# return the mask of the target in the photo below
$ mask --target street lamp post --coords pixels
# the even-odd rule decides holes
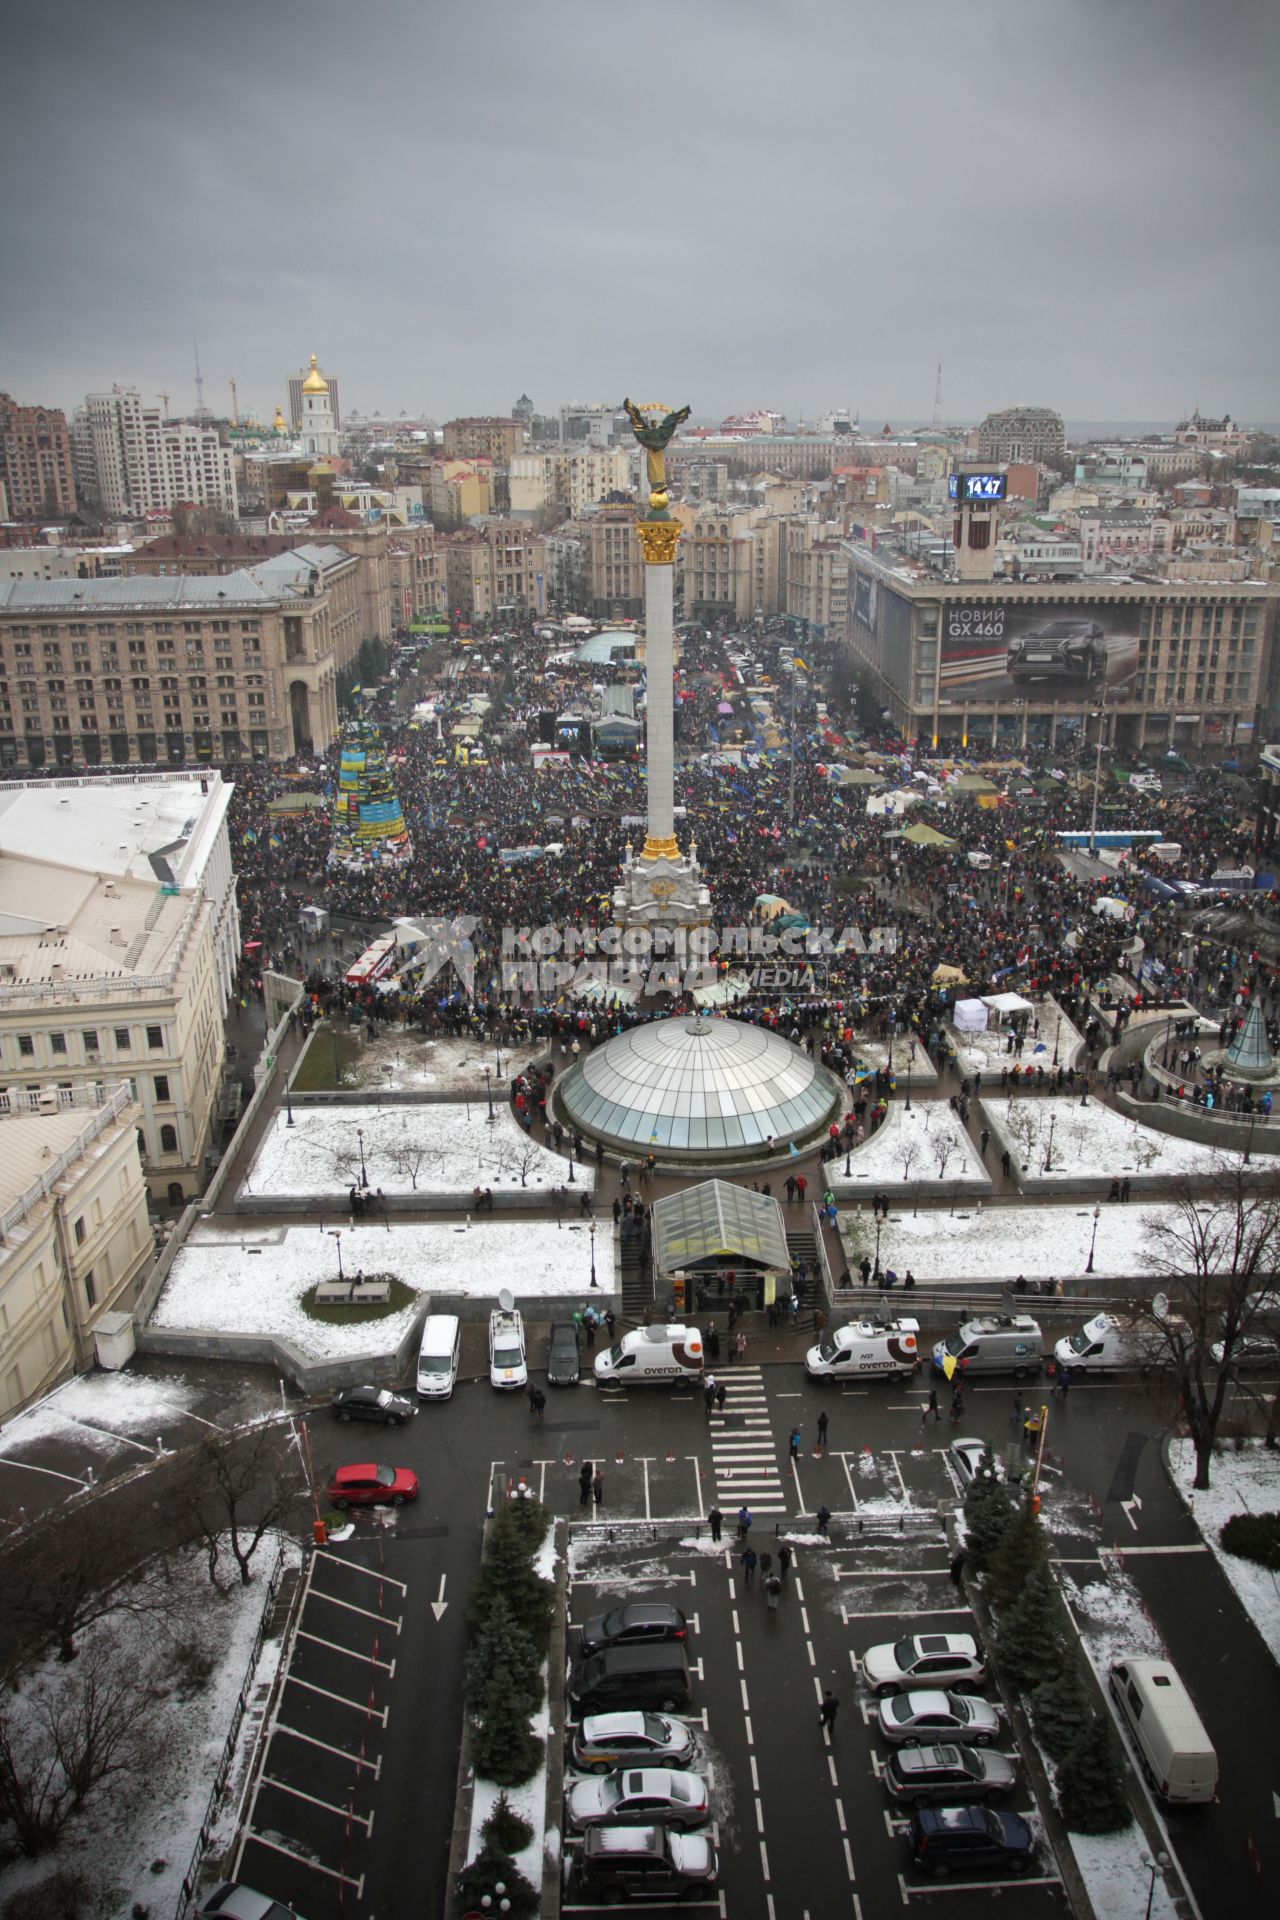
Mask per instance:
[[[590,1287],[595,1290],[598,1286],[595,1255],[596,1222],[593,1216],[590,1222],[589,1227],[590,1259]]]
[[[490,1068],[486,1065],[484,1069],[484,1075],[486,1082],[486,1092],[488,1109],[487,1118],[488,1124],[493,1124],[495,1117],[492,1096],[492,1073]]]
[[[342,1230],[325,1230],[329,1237],[334,1238],[336,1244],[340,1283],[345,1283],[345,1279],[341,1251]]]
[[[912,1103],[911,1096],[911,1062],[909,1057],[906,1069],[906,1095],[905,1104],[906,1110],[911,1110]]]
[[[874,1270],[874,1277],[878,1280],[880,1276],[880,1249],[882,1226],[881,1216],[877,1213],[876,1220],[876,1240]]]
[[[1095,768],[1089,836],[1089,850],[1090,858],[1096,858],[1097,816],[1098,812],[1101,758],[1105,728],[1105,686],[1100,711],[1096,715],[1098,722],[1098,737],[1096,745]]]
[[[1094,1273],[1094,1256],[1098,1224],[1100,1216],[1100,1207],[1095,1205],[1092,1217],[1093,1222],[1092,1227],[1090,1248],[1086,1268],[1086,1273]]]
[[[846,1161],[844,1171],[844,1176],[846,1179],[851,1177],[851,1164],[852,1140],[851,1137],[847,1142]]]
[[[367,1172],[363,1144],[363,1128],[357,1128],[357,1134],[359,1147],[361,1174],[361,1184],[362,1190],[368,1187]]]
[[[573,1138],[571,1133],[568,1138],[568,1179],[571,1184],[576,1182],[574,1163],[574,1151]]]
[[[1054,1132],[1056,1121],[1056,1113],[1051,1113],[1045,1161],[1043,1170],[1047,1173],[1052,1170],[1051,1161]]]
[[[1150,1872],[1150,1880],[1145,1912],[1145,1920],[1150,1920],[1152,1908],[1155,1882],[1158,1873],[1162,1873],[1170,1865],[1170,1856],[1162,1850],[1157,1851],[1153,1856],[1144,1849],[1140,1851],[1140,1861]]]
[[[286,1070],[285,1084],[287,1119],[287,1126],[292,1127],[296,1124],[291,1105],[291,1089],[290,1076]]]

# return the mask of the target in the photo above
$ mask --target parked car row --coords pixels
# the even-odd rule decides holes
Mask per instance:
[[[990,1667],[982,1644],[972,1633],[917,1633],[868,1648],[857,1664],[862,1678],[877,1700],[873,1730],[893,1750],[879,1772],[892,1804],[911,1810],[904,1838],[913,1865],[936,1878],[967,1871],[1021,1876],[1035,1864],[1037,1842],[1033,1829],[1023,1817],[1000,1807],[1018,1785],[1015,1765],[1005,1754],[992,1750],[1003,1726],[999,1709],[966,1690],[986,1686]]]
[[[589,1617],[580,1628],[570,1664],[567,1688],[571,1711],[581,1716],[571,1728],[564,1809],[567,1853],[576,1897],[663,1899],[692,1898],[715,1889],[719,1863],[713,1834],[711,1783],[697,1767],[698,1745],[692,1729],[671,1711],[688,1701],[691,1689],[686,1647],[690,1624],[682,1609],[671,1601],[629,1602]]]

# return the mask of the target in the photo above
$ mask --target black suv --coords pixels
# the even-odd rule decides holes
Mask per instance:
[[[551,1387],[575,1386],[579,1383],[580,1369],[580,1335],[574,1321],[558,1321],[551,1324],[547,1368],[547,1381]]]
[[[1106,637],[1097,622],[1078,617],[1063,617],[1048,620],[1013,641],[1008,648],[1007,671],[1013,677],[1067,676],[1094,679],[1105,673],[1107,661]]]
[[[363,1385],[342,1390],[332,1397],[331,1410],[339,1421],[364,1420],[395,1426],[408,1422],[416,1412],[416,1402],[375,1385]]]
[[[944,1806],[917,1810],[912,1816],[907,1838],[914,1865],[939,1878],[955,1871],[996,1868],[1018,1876],[1029,1871],[1035,1857],[1035,1837],[1029,1825],[1019,1815],[976,1806]]]
[[[625,1604],[607,1613],[589,1617],[582,1627],[578,1655],[581,1659],[606,1647],[686,1640],[687,1635],[687,1619],[681,1608],[668,1603],[645,1602]]]

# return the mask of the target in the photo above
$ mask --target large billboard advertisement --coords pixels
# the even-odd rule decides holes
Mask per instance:
[[[940,682],[943,692],[959,691],[969,698],[1084,701],[1104,687],[1121,689],[1135,677],[1139,658],[1138,607],[1081,604],[1057,607],[1041,602],[1031,608],[996,604],[952,604],[943,609]]]

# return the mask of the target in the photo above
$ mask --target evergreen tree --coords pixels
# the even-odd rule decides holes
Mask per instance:
[[[540,1889],[535,1889],[517,1866],[509,1851],[492,1839],[487,1838],[480,1852],[463,1870],[456,1883],[457,1902],[455,1910],[459,1915],[481,1911],[484,1898],[488,1896],[495,1912],[498,1904],[497,1887],[501,1882],[503,1890],[502,1898],[508,1901],[511,1920],[530,1920],[538,1913],[540,1905]]]
[[[1130,1823],[1131,1813],[1116,1750],[1114,1735],[1110,1721],[1096,1713],[1089,1716],[1059,1767],[1056,1785],[1059,1809],[1068,1828],[1074,1832],[1098,1834],[1118,1831]]]
[[[470,1698],[467,1705],[475,1723],[473,1757],[477,1776],[505,1786],[518,1786],[530,1779],[540,1763],[543,1743],[530,1730],[526,1687],[504,1662],[492,1667],[483,1696]]]
[[[1042,1527],[1029,1499],[1025,1499],[1013,1510],[1013,1515],[1001,1536],[990,1562],[990,1588],[992,1601],[999,1608],[1009,1606],[1020,1596],[1032,1574],[1043,1564],[1046,1551]]]
[[[541,1543],[550,1520],[546,1509],[537,1502],[505,1501],[490,1528],[480,1571],[467,1608],[467,1623],[473,1637],[483,1629],[496,1596],[505,1598],[517,1623],[529,1635],[539,1655],[545,1651],[549,1635],[553,1586],[539,1577],[532,1564],[533,1550]],[[535,1525],[534,1514],[542,1518]]]
[[[1069,1654],[1058,1672],[1035,1687],[1032,1697],[1032,1706],[1038,1738],[1055,1761],[1062,1760],[1095,1710],[1091,1691],[1082,1674],[1078,1658]]]
[[[1004,1484],[995,1476],[994,1467],[986,1471],[991,1456],[987,1453],[967,1492],[964,1507],[969,1565],[975,1575],[987,1572],[998,1544],[1013,1515],[1013,1507]]]
[[[505,1596],[499,1593],[492,1599],[484,1625],[476,1635],[466,1657],[465,1673],[467,1699],[478,1703],[486,1697],[491,1673],[501,1664],[512,1675],[527,1711],[531,1713],[542,1703],[543,1689],[539,1657],[529,1634],[519,1625]]]
[[[1034,1568],[1018,1598],[1000,1615],[995,1642],[1003,1672],[1024,1688],[1030,1688],[1060,1671],[1063,1657],[1062,1604],[1046,1563]]]

